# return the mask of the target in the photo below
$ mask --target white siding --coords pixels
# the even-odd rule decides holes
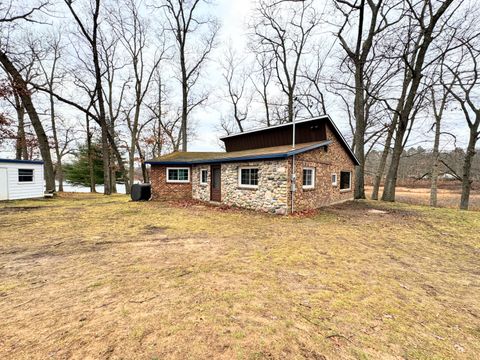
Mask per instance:
[[[7,174],[8,200],[35,198],[39,198],[44,196],[44,177],[43,166],[42,164],[24,163],[14,163],[2,162],[0,159],[0,168],[4,168],[7,169]],[[18,182],[18,169],[33,169],[33,182]]]

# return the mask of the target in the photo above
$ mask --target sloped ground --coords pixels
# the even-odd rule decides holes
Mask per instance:
[[[189,204],[131,203],[126,197],[79,194],[48,200],[0,203],[0,358],[155,359],[400,359],[451,358],[476,359],[480,353],[480,213],[371,202],[350,203],[322,210],[310,217],[282,217]]]

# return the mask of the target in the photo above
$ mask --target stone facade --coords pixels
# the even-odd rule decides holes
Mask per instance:
[[[342,145],[337,137],[327,128],[327,139],[331,140],[332,142],[327,149],[321,148],[296,155],[295,159],[296,189],[294,196],[294,211],[299,211],[316,208],[327,205],[353,199],[354,177],[354,172],[355,164]],[[303,189],[303,167],[315,168],[315,185],[313,189]],[[351,172],[351,183],[350,190],[340,190],[340,171]],[[337,185],[333,187],[331,179],[333,173],[337,175]],[[289,158],[288,165],[290,174],[292,170],[292,159]],[[291,192],[289,192],[289,206],[291,206]]]
[[[210,201],[210,178],[211,180],[210,165],[193,165],[192,168],[192,198],[203,201]],[[200,184],[200,173],[202,169],[207,170],[207,184]]]
[[[152,200],[173,200],[192,199],[192,181],[185,183],[171,183],[166,181],[166,172],[167,166],[156,165],[151,167],[151,174],[150,174],[152,190]],[[192,177],[192,173],[190,169],[190,180]]]
[[[296,190],[293,196],[294,210],[299,211],[316,208],[339,202],[353,199],[354,173],[355,164],[340,141],[327,126],[326,132],[327,138],[333,142],[326,148],[320,148],[295,155]],[[251,162],[233,162],[221,164],[221,200],[223,204],[278,214],[290,213],[292,201],[291,185],[292,157],[284,160],[266,160]],[[203,201],[210,201],[210,192],[211,170],[210,165],[192,165],[189,183],[166,183],[166,166],[153,165],[151,169],[152,200],[197,199]],[[239,185],[239,171],[240,167],[253,167],[258,168],[258,188],[247,188]],[[315,185],[313,189],[304,189],[302,185],[303,179],[303,171],[304,167],[315,168]],[[350,181],[350,190],[340,190],[340,171],[351,172]],[[203,168],[208,170],[208,179],[207,184],[200,184],[200,172]],[[337,186],[332,185],[332,174],[337,174]]]
[[[272,213],[283,214],[287,213],[288,189],[288,178],[287,169],[288,165],[286,160],[270,160],[268,161],[232,163],[225,163],[221,165],[221,171],[222,177],[221,190],[222,202],[228,205],[235,206]],[[239,181],[239,167],[254,167],[259,169],[258,174],[258,188],[248,188],[240,186]]]

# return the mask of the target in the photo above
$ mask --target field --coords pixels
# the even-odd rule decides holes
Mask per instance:
[[[342,204],[304,216],[283,217],[193,204],[133,203],[126,196],[66,195],[54,199],[0,203],[0,358],[5,359],[212,359],[477,359],[480,351],[480,213],[402,204],[388,204],[368,201]]]
[[[398,186],[396,189],[396,201],[416,205],[429,205],[430,201],[430,189],[427,185],[423,186],[416,185],[404,186]],[[439,188],[437,197],[438,207],[444,207],[458,209],[461,196],[461,187],[457,182],[456,186],[446,186]],[[476,182],[474,189],[471,191],[469,205],[469,209],[480,211],[480,190],[478,190],[478,185]],[[366,186],[366,192],[368,198],[372,191],[372,186]],[[381,196],[383,189],[381,186],[379,194]]]

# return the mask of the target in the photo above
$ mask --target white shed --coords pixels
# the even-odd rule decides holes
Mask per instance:
[[[19,160],[1,159],[0,157],[0,200],[10,200],[34,198],[39,198],[44,196],[44,178],[43,161],[27,160]]]

